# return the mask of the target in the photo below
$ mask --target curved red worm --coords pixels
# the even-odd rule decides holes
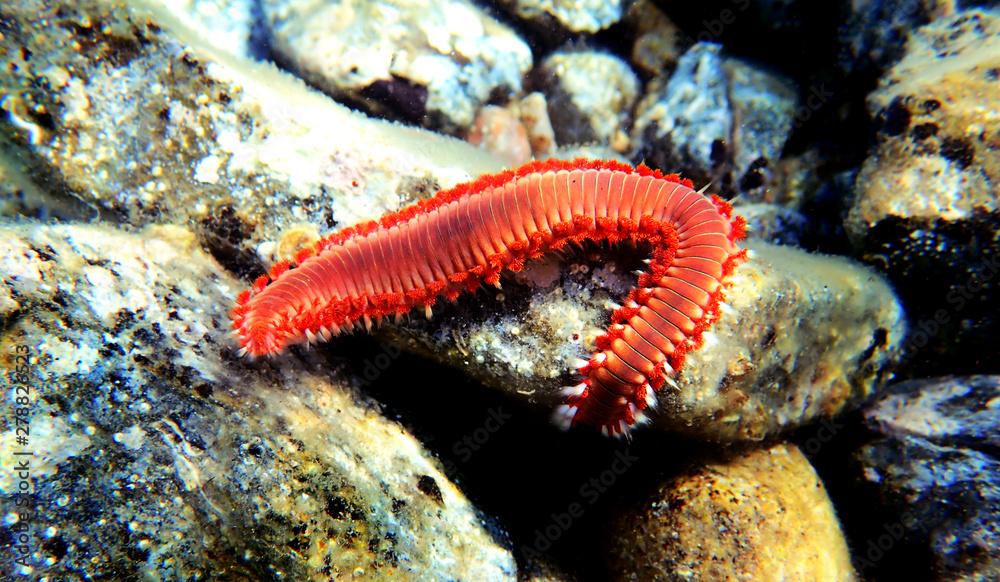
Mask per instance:
[[[704,331],[717,319],[724,280],[736,263],[746,255],[735,245],[744,235],[744,219],[732,216],[728,202],[693,191],[691,182],[641,166],[582,160],[533,162],[512,171],[481,177],[382,218],[340,231],[299,254],[296,266],[283,261],[239,296],[230,317],[246,355],[276,354],[290,344],[323,340],[362,320],[369,328],[372,320],[422,307],[428,312],[440,295],[452,300],[465,290],[476,290],[482,282],[496,284],[503,269],[520,270],[525,261],[578,240],[644,241],[653,247],[649,265],[624,303],[613,312],[609,330],[597,339],[598,352],[579,368],[584,381],[563,391],[567,399],[555,415],[564,426],[581,423],[601,428],[607,434],[620,435],[645,418],[642,411],[655,404],[654,392],[681,368],[686,352],[700,345]]]

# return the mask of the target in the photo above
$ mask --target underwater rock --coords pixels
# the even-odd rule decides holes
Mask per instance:
[[[548,56],[533,73],[535,84],[547,96],[548,112],[554,128],[556,140],[559,144],[596,143],[607,145],[620,152],[630,149],[626,131],[639,89],[639,80],[626,62],[611,54],[595,51],[561,51]]]
[[[689,354],[673,389],[668,384],[658,395],[660,408],[650,416],[656,428],[714,441],[755,440],[844,411],[875,391],[891,374],[905,331],[904,315],[889,286],[874,272],[849,260],[760,243],[750,243],[756,257],[737,267],[725,296],[730,309],[716,322],[704,347]],[[530,404],[555,407],[560,401],[559,388],[579,382],[571,371],[572,361],[594,352],[593,339],[607,327],[610,301],[619,301],[635,283],[630,271],[640,267],[644,253],[624,246],[607,253],[591,247],[562,259],[551,255],[529,263],[523,272],[505,275],[501,290],[491,288],[460,297],[456,303],[436,306],[433,323],[418,317],[403,325],[386,327],[385,336],[407,349],[459,368],[481,381]]]
[[[480,106],[492,98],[521,93],[521,77],[532,67],[531,49],[511,29],[490,17],[473,3],[465,0],[432,1],[428,0],[346,0],[339,2],[318,2],[314,0],[265,0],[262,5],[271,33],[276,56],[313,83],[333,95],[363,104],[372,112],[408,120],[451,133],[460,133],[471,125]]]
[[[53,193],[100,209],[106,217],[138,226],[157,221],[196,225],[200,240],[224,266],[244,275],[255,273],[257,264],[274,260],[275,241],[285,231],[307,223],[325,231],[372,219],[423,196],[503,165],[485,152],[456,139],[369,118],[339,105],[269,64],[255,63],[218,51],[155,7],[148,13],[135,4],[117,0],[51,1],[30,0],[0,5],[0,21],[14,23],[0,38],[0,87],[17,88],[2,103],[10,123],[0,124],[0,132],[17,145],[15,153],[28,161],[35,181],[50,185]]]
[[[521,99],[510,103],[505,107],[487,105],[481,109],[467,137],[468,141],[488,151],[512,167],[516,167],[532,159],[544,159],[552,156],[556,148],[555,136],[548,114],[545,96],[538,92],[533,92]]]
[[[550,37],[554,34],[559,37],[566,33],[595,33],[618,22],[634,0],[500,0],[499,4],[516,17],[529,23],[538,31],[543,31]]]
[[[520,100],[517,104],[518,112],[522,123],[526,128],[533,155],[537,159],[545,159],[552,156],[555,152],[557,147],[554,130],[549,117],[547,102],[543,93],[537,92],[532,92]]]
[[[881,434],[898,437],[908,435],[927,439],[942,445],[1000,451],[1000,376],[971,376],[967,377],[950,377],[907,381],[890,386],[884,395],[867,407],[865,415],[867,423]]]
[[[794,444],[777,444],[767,448],[733,453],[727,460],[705,463],[656,487],[639,505],[621,515],[611,530],[610,574],[613,580],[811,580],[844,581],[856,579],[846,543],[829,497],[810,463]]]
[[[890,552],[903,546],[922,549],[919,565],[928,560],[936,580],[993,580],[1000,577],[1000,464],[996,456],[1000,442],[1000,376],[974,376],[913,380],[892,386],[865,413],[867,425],[882,437],[862,447],[856,455],[862,477],[876,493],[886,524],[877,534],[892,533],[890,543],[873,535],[876,544],[861,548],[861,566],[875,569],[879,561],[913,560],[913,552],[907,551],[904,556],[891,556]]]
[[[878,142],[856,180],[856,198],[844,226],[865,260],[888,273],[916,322],[912,350],[922,351],[923,371],[946,372],[978,368],[980,362],[997,371],[1000,324],[996,307],[1000,299],[995,282],[1000,278],[1000,97],[997,74],[1000,69],[1000,16],[992,12],[966,11],[919,29],[911,36],[906,55],[883,79],[878,89],[869,96],[869,108],[879,123]]]
[[[266,51],[258,30],[257,14],[258,10],[257,0],[145,0],[149,3],[157,5],[171,14],[185,26],[196,32],[198,36],[219,49],[235,55],[248,57],[265,55]]]
[[[527,131],[516,112],[510,108],[488,105],[480,109],[467,137],[467,141],[489,152],[502,160],[510,167],[514,167],[524,164],[532,158],[532,150]]]
[[[628,10],[624,22],[631,32],[632,40],[630,55],[630,63],[645,76],[653,77],[662,74],[676,65],[682,51],[680,47],[683,33],[651,0],[638,0]]]
[[[233,294],[243,286],[199,248],[190,230],[165,225],[129,233],[102,226],[46,226],[30,224],[0,226],[0,264],[4,273],[0,303],[5,322],[0,355],[5,370],[19,370],[0,379],[4,395],[26,385],[25,404],[4,397],[1,447],[5,459],[30,450],[30,493],[15,499],[22,486],[14,471],[0,474],[4,526],[24,529],[38,544],[24,568],[4,559],[0,577],[10,580],[19,574],[56,579],[111,578],[119,579],[284,578],[299,580],[359,576],[369,579],[515,579],[514,557],[486,530],[476,510],[441,471],[438,462],[403,428],[379,415],[378,407],[350,389],[351,378],[325,368],[319,359],[270,362],[235,358],[227,314]],[[25,443],[14,441],[17,425],[31,428]]]
[[[801,213],[790,208],[776,204],[764,203],[736,205],[733,211],[747,219],[747,229],[752,235],[754,239],[781,245],[800,246],[809,225],[808,219]]]
[[[700,183],[712,182],[716,190],[731,194],[741,191],[755,201],[767,190],[771,169],[778,160],[793,123],[797,105],[797,93],[791,81],[774,73],[768,72],[739,59],[722,57],[720,44],[698,43],[683,55],[669,80],[655,79],[637,109],[633,134],[634,157],[666,171],[678,171]]]
[[[954,12],[955,0],[856,0],[844,4],[845,20],[840,29],[840,41],[841,45],[840,66],[846,73],[875,75],[895,63],[904,54],[909,33],[939,17],[950,15]]]

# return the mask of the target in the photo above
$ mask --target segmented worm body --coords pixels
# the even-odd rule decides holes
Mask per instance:
[[[717,318],[725,278],[744,254],[736,245],[745,230],[742,218],[732,218],[729,203],[692,190],[692,182],[646,168],[604,161],[578,160],[536,162],[454,188],[376,221],[349,228],[324,239],[298,255],[295,266],[283,261],[239,296],[231,317],[245,355],[277,354],[290,344],[325,340],[347,328],[422,308],[428,313],[440,296],[452,300],[464,291],[477,289],[482,283],[497,284],[503,269],[522,270],[525,261],[581,240],[646,242],[653,250],[647,267],[622,305],[612,312],[610,328],[596,339],[597,352],[578,368],[583,381],[564,390],[565,402],[555,414],[562,425],[587,424],[617,437],[645,418],[644,411],[656,403],[655,394],[681,368],[686,353],[700,345],[703,333]]]

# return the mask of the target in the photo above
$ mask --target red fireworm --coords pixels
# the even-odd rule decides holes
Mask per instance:
[[[475,291],[482,284],[497,284],[502,270],[521,271],[525,262],[576,241],[643,242],[653,250],[635,287],[612,313],[608,330],[596,338],[596,353],[578,365],[580,383],[563,389],[564,401],[554,416],[563,427],[585,423],[613,436],[628,434],[630,427],[647,419],[644,411],[656,405],[655,393],[680,370],[687,353],[701,346],[704,332],[718,319],[726,277],[747,254],[735,244],[744,236],[745,223],[724,200],[695,191],[690,181],[641,166],[637,168],[616,162],[579,159],[533,162],[511,171],[481,177],[374,221],[340,230],[299,253],[294,262],[280,262],[239,296],[230,315],[244,354],[256,356],[277,354],[292,344],[325,340],[362,322],[369,330],[372,323],[422,307],[429,318],[432,306],[442,297],[453,301],[464,291]]]

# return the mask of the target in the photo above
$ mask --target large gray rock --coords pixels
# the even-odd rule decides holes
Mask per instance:
[[[240,284],[198,247],[190,230],[165,226],[129,233],[103,226],[44,226],[30,223],[0,226],[0,316],[5,323],[0,340],[0,359],[7,373],[0,380],[3,424],[0,451],[5,459],[29,459],[29,476],[6,470],[0,477],[0,512],[12,540],[25,532],[31,548],[20,565],[9,555],[0,568],[1,578],[91,579],[289,578],[299,580],[351,576],[373,579],[514,579],[514,559],[485,529],[475,508],[442,473],[437,462],[400,426],[380,416],[377,405],[358,396],[350,387],[352,379],[324,368],[319,361],[289,357],[278,363],[239,360],[229,337],[227,311]]]
[[[742,192],[753,198],[762,196],[793,124],[797,103],[796,89],[790,80],[741,60],[722,56],[720,44],[697,43],[684,54],[669,79],[655,79],[638,107],[633,132],[634,157],[670,172],[678,171],[700,183],[712,182],[715,189],[728,193]]]
[[[998,371],[1000,344],[995,339],[1000,327],[996,306],[1000,298],[996,282],[1000,274],[1000,148],[992,136],[1000,135],[1000,94],[997,90],[1000,65],[1000,16],[995,12],[971,10],[940,19],[912,33],[903,59],[887,73],[868,100],[869,109],[879,122],[878,142],[856,178],[854,202],[844,226],[865,261],[887,272],[918,324],[911,348],[922,353],[916,360],[926,362],[924,373],[972,370]]]
[[[634,0],[501,0],[500,4],[515,16],[530,23],[540,31],[546,31],[546,36],[553,37],[553,32],[594,33],[612,25],[620,20]]]
[[[532,66],[531,49],[511,29],[492,18],[468,0],[433,1],[429,0],[265,0],[262,4],[278,58],[329,93],[365,104],[371,111],[403,118],[456,134],[471,125],[480,106],[499,95],[515,95],[521,92],[521,78]]]
[[[892,386],[887,393],[870,406],[865,414],[866,423],[882,437],[861,448],[856,454],[863,480],[873,489],[886,520],[881,529],[860,545],[858,564],[870,570],[913,559],[908,555],[900,555],[899,547],[926,548],[935,580],[994,580],[1000,576],[1000,463],[997,456],[1000,433],[1000,378],[993,376],[971,376],[909,381]]]
[[[538,86],[547,96],[548,112],[554,128],[556,141],[563,146],[584,143],[594,143],[611,146],[618,151],[628,151],[628,138],[625,132],[631,119],[631,111],[638,96],[639,80],[626,62],[611,54],[597,51],[565,51],[552,54],[533,72]]]
[[[316,232],[371,219],[436,190],[501,167],[501,163],[479,149],[447,137],[368,118],[339,105],[270,65],[250,62],[217,49],[157,4],[94,0],[56,3],[29,0],[0,5],[2,21],[19,23],[0,36],[0,87],[22,88],[4,98],[5,120],[0,131],[14,146],[13,153],[28,162],[30,175],[55,195],[98,209],[104,216],[134,225],[164,222],[194,225],[201,241],[228,267],[246,273],[261,261],[268,262],[318,236]],[[310,235],[302,236],[301,225],[309,225]]]

